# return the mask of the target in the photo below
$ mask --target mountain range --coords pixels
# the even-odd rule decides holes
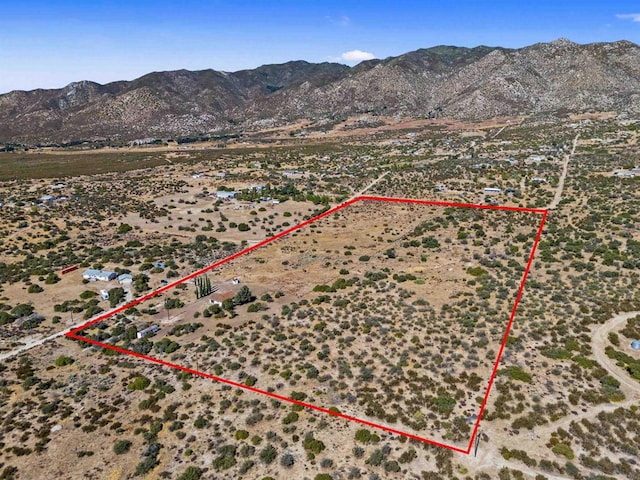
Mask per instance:
[[[74,82],[61,89],[15,91],[0,95],[0,142],[41,144],[108,139],[125,141],[142,138],[172,138],[196,135],[246,131],[285,125],[304,118],[321,125],[362,113],[415,118],[444,117],[469,120],[479,120],[499,116],[528,115],[564,115],[571,113],[610,111],[635,115],[640,114],[640,46],[628,41],[579,45],[564,39],[517,49],[480,46],[473,48],[440,46],[418,50],[386,59],[365,61],[353,67],[335,63],[313,63],[297,61],[229,73],[215,70],[153,72],[132,81],[118,81],[103,85],[89,81]]]

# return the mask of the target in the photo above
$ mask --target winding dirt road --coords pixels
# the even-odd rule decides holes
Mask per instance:
[[[541,439],[546,439],[559,428],[567,429],[572,422],[577,422],[585,418],[594,418],[601,412],[612,412],[620,407],[627,408],[638,403],[640,399],[640,382],[636,382],[610,359],[605,352],[605,348],[608,344],[608,337],[609,333],[621,327],[628,320],[640,314],[640,311],[634,311],[617,314],[593,331],[591,341],[592,351],[596,360],[610,375],[618,380],[626,397],[625,401],[596,405],[584,412],[564,417],[560,420],[537,427],[532,431],[524,431],[509,440],[515,443],[525,445],[534,438]],[[573,477],[555,475],[548,472],[528,467],[520,462],[509,461],[503,458],[495,442],[481,443],[477,459],[470,458],[469,466],[474,469],[491,466],[498,468],[506,467],[518,470],[533,477],[541,475],[554,480],[569,480]],[[602,473],[589,469],[584,470],[595,475]],[[484,431],[492,437],[494,435],[490,428]]]
[[[616,364],[615,360],[608,357],[605,352],[605,348],[608,343],[608,337],[609,333],[621,327],[628,320],[640,314],[639,311],[618,314],[600,326],[593,332],[591,344],[593,354],[600,365],[608,371],[610,375],[620,382],[622,387],[624,386],[623,390],[629,390],[625,394],[629,393],[628,398],[635,397],[636,400],[640,399],[640,382],[636,381],[620,368]]]

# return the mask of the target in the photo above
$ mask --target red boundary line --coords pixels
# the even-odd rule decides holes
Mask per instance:
[[[292,403],[341,418],[400,435],[465,454],[469,454],[478,431],[480,421],[486,405],[510,331],[544,226],[549,210],[531,208],[473,204],[373,196],[358,196],[258,243],[160,288],[127,304],[105,313],[90,321],[65,333],[66,337],[140,358],[164,366],[183,371],[235,387],[262,394],[275,399]],[[190,279],[216,268],[234,259],[251,252],[359,201],[363,200],[399,203],[410,203],[436,206],[469,208],[540,213],[542,217],[516,297],[502,341],[469,443],[466,449],[443,443],[355,417],[246,385],[230,380],[115,346],[97,341],[77,334],[81,331],[120,312],[151,298]]]

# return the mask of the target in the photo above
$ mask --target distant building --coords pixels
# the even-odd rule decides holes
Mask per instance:
[[[52,195],[44,195],[39,199],[42,204],[49,206],[53,206],[56,197]]]
[[[493,187],[488,187],[483,189],[483,193],[486,194],[497,194],[501,193],[501,189]]]
[[[131,274],[125,273],[126,274],[122,274],[117,277],[118,282],[123,285],[127,284],[131,284],[133,280],[133,278]]]
[[[216,194],[216,198],[220,200],[230,200],[235,198],[238,193],[237,191],[217,191]]]
[[[542,155],[530,155],[527,160],[531,162],[539,162],[544,161],[547,159],[546,156]]]
[[[163,261],[156,261],[154,264],[154,268],[166,269],[166,263]]]
[[[532,177],[532,182],[539,183],[545,183],[547,179],[539,177],[534,177],[533,179]]]
[[[84,279],[91,281],[109,281],[113,280],[117,278],[117,273],[115,272],[90,269],[85,271],[82,275]]]
[[[614,172],[614,176],[624,178],[633,178],[636,176],[635,175],[634,171],[623,170],[619,170]]]
[[[136,334],[137,339],[140,339],[148,335],[154,334],[160,330],[160,327],[157,325],[153,325],[149,327],[139,331]]]
[[[445,191],[445,186],[441,184],[437,184],[439,185],[436,185],[435,189],[437,192],[441,192]]]

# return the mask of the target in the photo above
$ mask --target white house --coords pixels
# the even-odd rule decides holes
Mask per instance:
[[[237,191],[217,191],[216,194],[216,198],[222,200],[229,200],[235,198],[238,193]]]
[[[90,269],[88,270],[84,271],[82,275],[84,279],[91,281],[109,281],[113,280],[117,278],[117,273],[115,272]]]

